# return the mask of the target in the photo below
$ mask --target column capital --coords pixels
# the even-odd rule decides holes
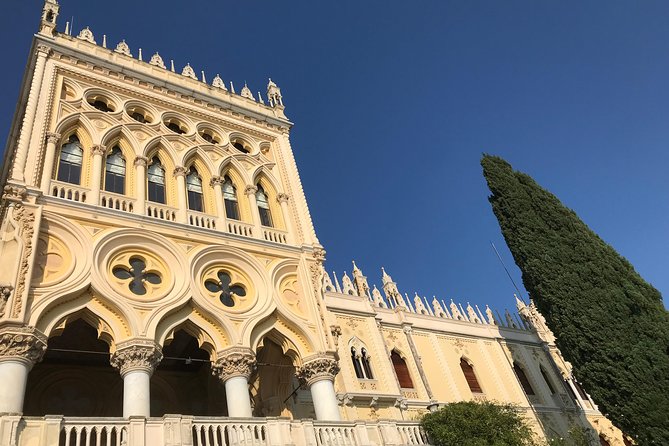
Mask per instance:
[[[327,380],[334,381],[335,377],[340,369],[337,361],[334,356],[326,353],[321,353],[305,358],[304,363],[297,371],[297,377],[309,386],[321,380]]]
[[[289,198],[289,195],[285,193],[278,193],[276,198],[279,203],[283,203],[288,202]]]
[[[151,375],[163,357],[161,347],[151,340],[145,339],[135,339],[117,345],[116,351],[111,355],[110,360],[111,365],[120,371],[121,376],[125,376],[129,372],[138,370],[145,371]]]
[[[255,195],[255,194],[258,190],[259,189],[255,186],[251,185],[247,185],[244,190],[245,195]]]
[[[93,156],[97,155],[101,156],[105,154],[106,150],[106,146],[101,144],[96,144],[92,146],[91,147],[91,153]]]
[[[38,44],[35,50],[35,54],[39,56],[41,55],[46,56],[47,56],[51,53],[52,49],[47,45],[42,44]]]
[[[214,187],[214,186],[218,185],[222,185],[224,182],[225,181],[223,177],[219,176],[213,176],[210,181],[210,186]]]
[[[45,136],[46,142],[49,144],[57,144],[61,138],[61,134],[60,133],[52,132],[47,132]]]
[[[41,360],[47,348],[47,337],[34,327],[9,324],[0,327],[0,361],[7,360],[18,360],[33,365]]]
[[[139,155],[141,156],[136,156],[134,162],[134,166],[142,166],[146,167],[149,161],[147,157],[143,156]]]
[[[174,177],[184,176],[185,178],[187,171],[187,170],[185,167],[181,166],[176,166],[173,172]]]
[[[255,352],[249,348],[241,347],[235,347],[224,350],[218,354],[218,358],[211,366],[212,374],[224,382],[234,377],[239,376],[245,377],[248,380],[251,374],[256,368],[256,361]]]

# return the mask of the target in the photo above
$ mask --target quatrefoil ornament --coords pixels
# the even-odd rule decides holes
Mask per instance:
[[[147,269],[146,262],[142,259],[138,257],[132,257],[129,261],[129,265],[121,265],[115,266],[112,270],[113,275],[117,278],[124,281],[128,281],[128,286],[131,292],[137,295],[144,295],[148,292],[145,283],[148,283],[154,285],[158,285],[162,282],[161,277],[157,273],[145,270]]]
[[[224,271],[220,271],[217,273],[218,281],[211,279],[207,279],[204,284],[205,288],[212,293],[218,294],[222,304],[228,307],[235,307],[235,302],[233,296],[243,297],[246,296],[246,291],[244,287],[238,284],[231,284],[232,280],[229,274]]]

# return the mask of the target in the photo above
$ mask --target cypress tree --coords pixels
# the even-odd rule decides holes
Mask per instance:
[[[606,415],[622,430],[636,438],[640,445],[669,445],[669,314],[663,305],[660,293],[640,277],[631,264],[584,224],[574,212],[563,205],[554,195],[542,188],[528,175],[516,171],[502,158],[485,154],[481,160],[484,176],[491,192],[489,199],[507,244],[522,274],[523,283],[557,337],[557,344],[566,359],[573,364],[575,375]]]

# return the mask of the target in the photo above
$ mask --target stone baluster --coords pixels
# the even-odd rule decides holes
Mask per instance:
[[[146,211],[146,190],[147,182],[146,171],[148,162],[148,158],[143,156],[137,156],[134,161],[134,165],[136,170],[136,189],[137,193],[136,198],[136,205],[134,209],[134,213],[144,215]]]
[[[162,359],[162,352],[160,347],[151,340],[132,340],[117,345],[117,349],[111,356],[110,361],[111,365],[119,370],[124,382],[123,399],[123,416],[127,418],[133,416],[150,417],[150,379],[153,372]]]
[[[12,173],[12,178],[22,182],[26,180],[24,174],[28,154],[29,144],[37,111],[37,105],[45,69],[46,60],[51,50],[48,46],[40,44],[36,49],[36,61],[27,101],[26,108],[23,117],[18,143],[16,149],[14,167]]]
[[[102,187],[102,169],[103,157],[106,151],[106,146],[97,144],[91,147],[92,163],[91,190],[87,197],[87,201],[89,204],[98,205],[99,203],[100,192]]]
[[[226,219],[225,204],[222,189],[222,185],[225,179],[219,176],[214,176],[210,181],[210,185],[213,187],[215,198],[217,210],[217,228],[221,231],[227,232],[226,227]]]
[[[292,219],[290,219],[290,213],[288,203],[289,195],[284,193],[279,193],[276,198],[280,205],[282,215],[286,230],[288,234],[287,238],[288,238],[287,242],[292,244],[293,240]]]
[[[186,180],[186,175],[187,171],[185,167],[177,166],[174,170],[173,174],[176,179],[177,185],[178,203],[177,220],[181,223],[187,223],[187,203]]]
[[[22,413],[28,374],[34,364],[41,360],[47,348],[47,339],[43,334],[33,327],[14,325],[6,325],[0,329],[0,413]]]
[[[254,230],[254,237],[262,239],[263,238],[261,225],[260,216],[255,195],[258,190],[257,186],[250,185],[246,185],[244,192],[248,197],[249,202],[252,216],[253,220]]]
[[[341,420],[336,394],[334,388],[334,379],[339,370],[338,362],[333,356],[325,354],[318,354],[304,359],[304,364],[299,369],[297,373],[298,378],[303,382],[307,384],[311,392],[317,420],[332,421],[337,421]]]
[[[225,385],[228,414],[231,417],[252,417],[252,413],[248,382],[249,377],[256,367],[256,361],[255,354],[251,349],[240,347],[233,347],[218,354],[219,359],[212,364],[212,374],[220,379]]]
[[[48,195],[50,182],[52,178],[55,161],[56,151],[56,147],[61,137],[59,133],[48,132],[46,135],[46,147],[41,182],[41,188],[44,193]]]

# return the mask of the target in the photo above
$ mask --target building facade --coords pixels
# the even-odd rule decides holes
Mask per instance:
[[[517,300],[519,315],[495,315],[491,310],[402,295],[390,276],[382,270],[382,290],[371,286],[358,266],[340,280],[324,270],[325,253],[316,236],[289,140],[291,123],[286,117],[280,88],[270,80],[264,97],[245,86],[237,93],[217,75],[210,84],[189,65],[178,71],[157,53],[145,58],[123,42],[109,46],[86,27],[77,34],[56,29],[60,6],[56,0],[46,0],[34,40],[5,154],[0,235],[0,445],[212,445],[245,444],[310,445],[396,445],[428,443],[417,422],[421,415],[451,401],[487,399],[517,404],[541,438],[563,437],[572,426],[589,427],[605,445],[629,444],[575,382],[539,312]]]

